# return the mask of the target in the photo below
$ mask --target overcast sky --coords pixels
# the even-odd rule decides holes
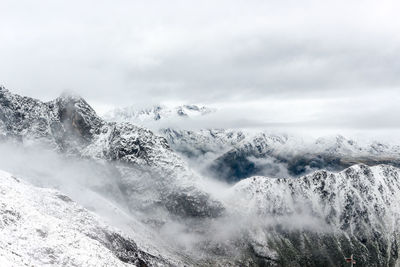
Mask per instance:
[[[0,0],[0,83],[15,92],[45,100],[55,99],[63,90],[72,90],[82,95],[101,113],[112,107],[133,105],[142,107],[158,103],[200,103],[225,109],[232,120],[256,120],[262,123],[279,123],[344,127],[391,129],[400,127],[400,1],[337,0],[333,1],[254,1],[217,0],[187,1],[147,1],[114,1]]]

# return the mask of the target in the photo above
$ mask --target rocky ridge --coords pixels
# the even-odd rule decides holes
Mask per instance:
[[[387,164],[400,167],[400,145],[392,145],[375,140],[360,143],[353,139],[339,135],[335,136],[304,139],[300,136],[277,133],[271,133],[267,131],[249,131],[245,129],[204,129],[194,130],[178,128],[162,124],[158,124],[164,128],[158,128],[154,122],[159,122],[155,118],[130,116],[126,109],[119,109],[118,112],[110,112],[116,120],[142,124],[146,122],[153,122],[152,126],[157,133],[165,137],[173,150],[190,162],[193,161],[192,167],[203,173],[212,175],[216,178],[227,182],[234,183],[242,179],[256,175],[261,175],[275,177],[298,177],[317,170],[324,170],[339,171],[356,164],[366,164],[372,166],[379,164]],[[130,107],[131,112],[136,114],[142,112]],[[188,119],[196,117],[187,116]]]
[[[126,123],[107,122],[100,118],[84,99],[78,96],[66,94],[52,101],[45,103],[38,100],[13,94],[3,87],[0,90],[0,129],[2,138],[21,142],[27,145],[31,143],[41,143],[55,150],[71,155],[100,160],[104,160],[114,164],[119,173],[119,184],[134,209],[155,209],[164,208],[168,209],[177,215],[203,216],[214,215],[222,211],[222,206],[216,201],[211,199],[209,195],[196,187],[196,180],[201,178],[188,168],[184,161],[171,150],[165,138],[153,134],[150,130]],[[148,194],[148,198],[144,201],[139,198],[135,198],[135,192],[140,192],[140,195]],[[202,203],[201,207],[190,203],[183,203],[190,200]],[[174,197],[182,194],[190,196],[186,199],[180,197],[178,201]]]
[[[242,214],[243,218],[259,218],[246,221],[251,249],[260,260],[266,264],[285,266],[346,266],[343,258],[353,254],[359,266],[395,266],[399,265],[400,217],[400,173],[398,168],[382,165],[371,167],[364,165],[356,165],[338,173],[319,171],[301,178],[289,179],[275,179],[263,177],[253,177],[239,182],[232,188],[231,197],[238,212]],[[240,197],[242,201],[236,201]]]

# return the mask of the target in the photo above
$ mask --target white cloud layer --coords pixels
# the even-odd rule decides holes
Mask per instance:
[[[245,111],[231,109],[232,120],[256,120],[260,123],[307,123],[311,125],[331,125],[339,127],[390,128],[399,127],[400,99],[400,22],[398,18],[399,1],[260,1],[151,1],[98,1],[2,0],[0,4],[0,82],[10,89],[22,94],[44,99],[54,98],[66,89],[74,90],[99,107],[129,105],[144,106],[166,102],[200,103],[236,107]]]

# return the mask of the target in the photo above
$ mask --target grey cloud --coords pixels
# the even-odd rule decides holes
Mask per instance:
[[[386,49],[384,42],[367,46],[363,44],[349,43],[336,48],[333,43],[330,47],[317,40],[306,40],[296,43],[284,42],[282,36],[272,38],[259,38],[256,45],[239,49],[231,49],[229,45],[237,43],[245,43],[247,40],[230,40],[221,47],[213,48],[206,47],[199,51],[180,51],[175,54],[161,57],[160,64],[149,69],[127,71],[127,78],[139,86],[148,87],[156,93],[167,94],[197,101],[213,101],[238,97],[244,100],[254,99],[267,96],[303,97],[311,94],[319,96],[329,93],[335,95],[339,92],[368,93],[377,88],[392,88],[400,86],[400,78],[397,74],[400,70],[400,49]]]
[[[397,34],[400,29],[400,24],[395,11],[399,4],[395,1],[380,3],[365,1],[362,7],[358,3],[345,1],[323,2],[310,0],[300,3],[293,1],[181,1],[85,1],[37,1],[33,4],[29,1],[16,2],[7,0],[1,2],[0,34],[0,83],[18,93],[43,99],[52,99],[66,89],[72,89],[92,103],[115,106],[128,105],[144,106],[168,101],[186,103],[248,103],[248,109],[252,109],[251,101],[266,99],[302,99],[306,100],[319,99],[320,103],[331,103],[331,99],[342,95],[354,100],[382,94],[382,90],[388,94],[388,99],[399,94],[400,80],[400,39]],[[327,121],[335,111],[336,104],[322,111],[315,109],[317,125],[321,120]],[[314,123],[312,119],[299,116],[298,110],[292,109],[293,121]],[[342,121],[368,121],[367,117],[345,116],[345,120],[336,119],[339,125]],[[393,103],[386,115],[377,111],[376,118],[386,117],[385,121],[389,123],[389,113],[398,111]],[[240,118],[233,112],[231,121],[254,120],[251,118]],[[343,108],[346,114],[358,113],[350,105]],[[385,103],[374,103],[384,108]],[[266,107],[265,114],[272,111]]]

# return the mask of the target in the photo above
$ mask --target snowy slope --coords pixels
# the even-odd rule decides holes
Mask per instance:
[[[197,225],[193,223],[194,231],[202,234],[191,241],[192,251],[187,251],[193,261],[184,263],[177,254],[167,254],[164,250],[150,249],[141,240],[140,245],[124,232],[117,230],[58,191],[50,189],[36,188],[7,173],[0,172],[0,262],[20,266],[25,264],[39,266],[51,265],[60,266],[124,266],[128,264],[167,265],[238,266],[256,266],[266,264],[272,266],[344,266],[343,257],[354,254],[360,266],[394,266],[398,263],[400,206],[400,170],[389,166],[368,167],[364,165],[358,165],[339,173],[319,172],[296,179],[275,179],[263,177],[256,177],[245,179],[226,191],[221,191],[227,211],[223,216]],[[139,235],[144,232],[135,232]]]
[[[109,226],[97,216],[83,208],[68,197],[55,190],[38,188],[32,186],[6,172],[0,171],[0,263],[7,264],[1,266],[126,266],[135,265],[161,266],[174,264],[159,256],[154,256],[142,250],[131,238],[115,228]]]
[[[366,266],[394,266],[400,263],[398,259],[400,236],[400,170],[393,167],[382,165],[371,167],[364,165],[356,165],[339,173],[333,173],[322,171],[296,179],[274,179],[263,177],[254,177],[243,180],[232,188],[229,197],[234,209],[245,218],[253,218],[247,221],[246,227],[249,231],[249,239],[255,254],[269,262],[273,262],[287,266],[300,266],[304,265],[333,266],[344,265],[343,257],[354,254],[357,259],[357,265]]]

